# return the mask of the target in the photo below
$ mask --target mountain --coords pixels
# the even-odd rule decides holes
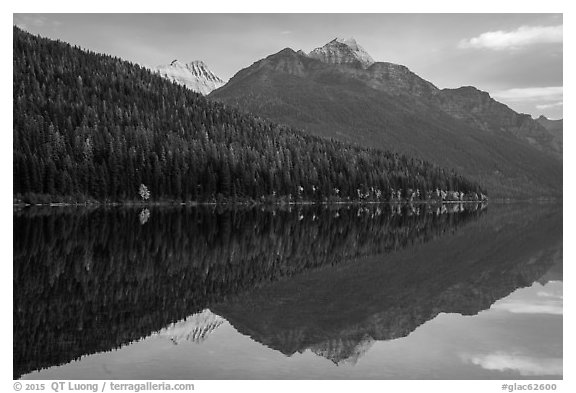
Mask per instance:
[[[377,150],[311,136],[300,131],[247,114],[213,101],[165,79],[145,68],[110,56],[83,51],[68,44],[30,35],[15,27],[13,42],[13,155],[14,197],[29,203],[94,199],[102,201],[124,201],[138,198],[141,184],[146,185],[153,199],[220,202],[233,201],[341,200],[411,198],[414,193],[424,200],[436,189],[459,191],[474,199],[485,190],[478,182],[468,180],[453,170],[444,169],[427,161],[383,150]]]
[[[542,115],[535,120],[544,127],[549,133],[552,139],[552,144],[554,144],[557,150],[561,153],[563,148],[563,119],[555,120],[551,120]]]
[[[211,71],[203,61],[193,61],[186,64],[182,63],[177,60],[173,60],[170,64],[157,66],[156,71],[162,76],[186,87],[196,92],[206,95],[225,84],[225,82]]]
[[[355,48],[362,49],[354,42],[349,45],[343,40],[333,40],[322,48],[314,50],[308,55],[301,51],[296,52],[288,48],[258,61],[234,75],[226,85],[211,93],[209,97],[253,114],[301,129],[308,133],[364,146],[390,150],[434,162],[462,173],[486,185],[494,197],[511,197],[560,196],[562,191],[562,165],[556,153],[547,151],[548,140],[542,136],[545,130],[528,116],[517,114],[509,108],[491,99],[488,94],[472,88],[452,89],[439,89],[404,66],[393,63],[362,61]]]

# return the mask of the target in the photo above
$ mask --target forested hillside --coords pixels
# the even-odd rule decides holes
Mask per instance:
[[[142,67],[111,56],[85,51],[68,44],[30,35],[14,26],[13,51],[13,133],[14,197],[26,200],[42,197],[51,200],[80,200],[88,198],[104,201],[120,201],[137,199],[140,185],[145,184],[151,192],[152,199],[199,201],[274,198],[282,197],[295,199],[356,198],[389,199],[393,193],[404,197],[417,189],[422,199],[435,189],[475,193],[486,192],[480,185],[463,178],[450,169],[443,169],[428,162],[384,151],[358,147],[337,141],[320,138],[237,111],[170,82]]]

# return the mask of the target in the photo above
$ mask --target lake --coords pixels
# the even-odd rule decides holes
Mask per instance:
[[[562,206],[553,204],[497,204],[483,205],[321,205],[228,208],[211,206],[135,207],[34,207],[14,210],[13,279],[13,378],[32,379],[561,379],[563,359]]]

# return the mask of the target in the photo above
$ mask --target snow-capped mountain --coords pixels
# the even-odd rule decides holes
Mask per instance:
[[[188,342],[201,343],[216,329],[226,321],[219,316],[213,313],[208,308],[200,312],[192,315],[182,320],[168,326],[156,333],[157,336],[170,339],[173,343],[177,344],[188,341]]]
[[[358,360],[373,346],[376,341],[370,335],[366,335],[360,339],[356,338],[336,338],[327,340],[314,345],[309,348],[315,354],[330,360],[334,363],[338,365],[344,364],[353,365],[357,364]]]
[[[196,60],[189,63],[183,63],[177,60],[173,60],[169,65],[161,65],[155,68],[160,74],[160,75],[201,94],[206,95],[225,84],[225,82],[211,71],[203,61]]]
[[[363,68],[367,68],[375,62],[371,56],[358,44],[354,38],[336,38],[322,47],[312,50],[307,56],[318,59],[326,63],[339,64],[345,64],[360,63]]]

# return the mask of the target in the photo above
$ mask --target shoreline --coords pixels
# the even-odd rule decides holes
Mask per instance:
[[[563,203],[563,198],[545,198],[523,199],[497,198],[497,199],[457,201],[452,200],[448,201],[432,200],[402,201],[363,201],[359,200],[347,201],[293,201],[287,202],[283,201],[271,202],[254,201],[230,202],[204,202],[190,201],[186,202],[170,201],[159,201],[147,202],[139,201],[117,202],[99,202],[95,201],[85,202],[61,202],[39,203],[34,204],[18,202],[13,203],[13,208],[42,207],[152,207],[185,206],[232,206],[245,207],[268,206],[295,206],[318,205],[374,205],[378,204],[387,205],[432,205],[455,204],[486,204],[490,203],[501,204],[510,204],[527,203],[536,204],[543,203],[547,204],[552,203]]]
[[[489,200],[479,201],[445,201],[429,200],[427,201],[311,201],[271,202],[184,202],[169,201],[149,202],[94,202],[78,203],[62,202],[31,204],[27,203],[13,203],[13,207],[157,207],[180,206],[242,206],[246,207],[259,206],[294,206],[317,205],[373,205],[380,204],[403,205],[431,205],[454,204],[488,204]],[[541,201],[535,200],[521,200],[508,203],[529,202],[557,202],[552,200]],[[504,201],[491,201],[499,203],[507,203]]]

